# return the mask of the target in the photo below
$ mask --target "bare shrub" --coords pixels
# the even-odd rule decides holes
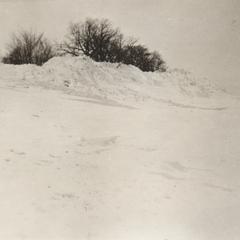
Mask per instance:
[[[47,39],[43,37],[43,33],[39,34],[38,34],[31,32],[25,31],[23,31],[18,34],[14,34],[12,35],[10,43],[8,45],[8,53],[2,59],[3,63],[12,64],[32,64],[41,65],[47,61],[54,56],[54,52],[52,46]]]

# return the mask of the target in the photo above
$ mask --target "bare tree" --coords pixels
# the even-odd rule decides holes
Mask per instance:
[[[101,20],[95,19],[88,19],[83,23],[75,23],[70,25],[68,39],[61,46],[62,51],[76,56],[83,54],[90,57],[96,61],[115,61],[116,55],[112,54],[118,50],[123,41],[123,37],[120,33],[118,29],[113,29],[110,22],[105,19]]]
[[[3,56],[3,61],[4,63],[13,64],[34,64],[41,65],[45,62],[47,61],[54,56],[54,53],[52,45],[43,37],[43,33],[39,34],[38,34],[31,32],[25,31],[21,31],[18,35],[14,34],[12,35],[11,40],[11,41],[8,46],[8,52],[4,58]]]

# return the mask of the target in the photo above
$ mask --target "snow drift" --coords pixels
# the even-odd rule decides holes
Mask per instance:
[[[56,57],[51,59],[41,67],[33,65],[21,65],[17,66],[1,64],[0,69],[1,78],[9,81],[13,81],[18,84],[22,84],[26,86],[31,85],[35,85],[53,89],[57,89],[65,91],[72,94],[90,98],[124,104],[141,105],[148,102],[161,103],[172,105],[183,105],[189,107],[200,106],[216,107],[220,104],[222,106],[220,99],[223,92],[215,86],[205,79],[197,79],[190,73],[179,69],[170,70],[164,73],[156,72],[143,72],[134,66],[121,64],[103,63],[95,62],[89,58],[85,57],[75,57],[68,56],[64,57]]]

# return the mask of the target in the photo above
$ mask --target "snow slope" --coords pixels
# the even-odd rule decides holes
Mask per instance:
[[[238,240],[240,235],[239,223],[240,211],[239,157],[240,119],[239,102],[232,100],[214,87],[206,85],[202,86],[194,80],[192,85],[185,72],[172,72],[161,75],[157,74],[143,73],[133,67],[99,64],[86,60],[70,58],[62,59],[56,58],[41,67],[0,65],[0,192],[0,239],[41,239],[141,240],[227,240]]]
[[[179,104],[202,107],[201,106],[213,108],[223,105],[222,98],[222,91],[205,79],[197,79],[189,73],[183,70],[171,70],[165,73],[146,73],[133,66],[105,63],[98,63],[86,57],[75,57],[70,56],[66,57],[56,57],[48,61],[44,66],[40,67],[32,65],[15,66],[11,65],[0,65],[1,78],[7,80],[15,81],[22,84],[42,86],[46,88],[59,89],[71,94],[94,98],[104,101],[141,106],[146,103],[162,103],[172,105]]]

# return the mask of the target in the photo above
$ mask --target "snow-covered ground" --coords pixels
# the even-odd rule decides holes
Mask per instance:
[[[76,58],[56,58],[51,60],[42,67],[0,65],[0,235],[0,239],[36,239],[125,240],[238,240],[240,235],[239,221],[240,217],[240,174],[240,113],[238,100],[230,97],[206,81],[194,79],[186,72],[177,70],[166,73],[144,73],[133,67],[94,63],[88,59]]]

